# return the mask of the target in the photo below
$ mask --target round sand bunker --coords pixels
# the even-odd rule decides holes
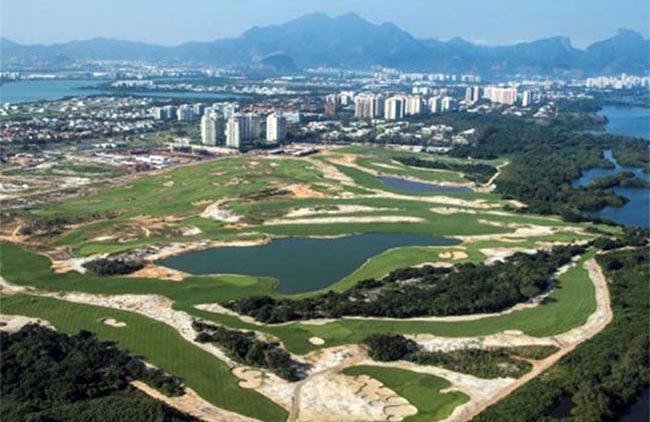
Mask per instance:
[[[325,344],[325,340],[319,337],[312,337],[307,340],[313,345],[320,346]]]
[[[104,318],[102,322],[106,325],[111,327],[118,328],[126,327],[127,325],[125,322],[119,321],[113,318]]]

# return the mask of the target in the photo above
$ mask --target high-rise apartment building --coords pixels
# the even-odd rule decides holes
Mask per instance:
[[[402,96],[394,96],[387,99],[385,103],[385,111],[384,116],[386,120],[398,120],[403,118],[405,113],[406,103],[406,98]]]
[[[260,116],[254,113],[249,113],[241,114],[237,113],[230,117],[226,126],[226,146],[230,148],[241,149],[252,147],[260,141],[261,129],[261,123]]]
[[[214,146],[223,145],[225,140],[225,121],[222,115],[210,108],[207,108],[201,119],[201,132],[202,144]]]
[[[417,115],[421,114],[424,110],[424,106],[423,101],[421,97],[417,95],[407,97],[406,103],[405,115]]]
[[[286,118],[280,114],[276,113],[273,113],[267,116],[266,123],[266,138],[267,142],[275,143],[283,141],[286,139]]]
[[[465,95],[465,102],[468,103],[474,103],[479,101],[480,99],[480,87],[478,86],[471,86],[466,88]]]

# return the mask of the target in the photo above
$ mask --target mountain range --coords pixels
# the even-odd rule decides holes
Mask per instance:
[[[584,50],[575,48],[568,37],[555,37],[497,47],[475,44],[459,38],[444,41],[433,39],[418,39],[391,23],[374,24],[353,13],[332,18],[322,13],[312,13],[280,25],[250,28],[238,37],[221,39],[210,42],[190,42],[170,47],[144,43],[103,38],[46,45],[23,45],[4,38],[0,39],[0,55],[4,69],[37,64],[58,66],[78,61],[97,60],[134,60],[162,63],[205,64],[223,66],[266,67],[289,71],[302,68],[323,66],[353,69],[368,69],[374,65],[414,71],[443,72],[472,72],[487,76],[520,74],[525,75],[540,75],[577,76],[620,73],[647,74],[650,70],[650,41],[637,32],[623,29],[611,38],[591,44]]]

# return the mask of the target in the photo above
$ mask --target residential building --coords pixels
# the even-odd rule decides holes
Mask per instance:
[[[281,142],[286,139],[286,121],[285,117],[278,113],[274,113],[267,116],[266,123],[266,138],[267,142],[274,143]]]

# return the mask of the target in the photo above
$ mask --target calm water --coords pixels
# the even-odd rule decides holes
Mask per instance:
[[[599,217],[608,219],[621,224],[643,227],[650,227],[650,190],[645,188],[616,187],[612,190],[618,195],[628,198],[629,202],[621,207],[606,207],[593,214]],[[643,172],[642,169],[622,167],[615,159],[612,154],[611,150],[607,150],[603,154],[604,158],[614,163],[615,167],[612,169],[603,169],[595,168],[584,171],[581,177],[573,182],[574,187],[581,187],[586,185],[599,178],[613,175],[625,170],[633,171],[637,177],[650,182],[650,174]]]
[[[650,419],[650,389],[643,390],[643,392],[639,400],[635,403],[623,414],[619,420],[621,422],[648,422]]]
[[[152,97],[189,99],[221,99],[242,97],[243,95],[234,94],[218,93],[179,92],[175,91],[163,92],[134,92],[122,91],[116,92],[97,89],[79,89],[83,87],[93,87],[98,86],[107,81],[99,80],[65,80],[58,79],[54,80],[46,80],[24,81],[5,83],[0,86],[0,103],[21,103],[58,100],[70,96],[74,96],[81,97],[102,94],[128,95]]]
[[[292,238],[277,239],[266,245],[243,247],[222,247],[192,252],[168,258],[158,262],[162,265],[194,274],[241,274],[255,276],[269,276],[279,280],[278,290],[283,293],[296,293],[312,291],[325,287],[341,279],[361,266],[368,258],[392,248],[406,246],[454,245],[458,243],[455,239],[407,234],[382,234],[377,233],[350,236],[332,239]]]
[[[628,198],[629,202],[622,207],[607,207],[593,215],[614,221],[621,224],[645,227],[650,227],[650,190],[643,188],[631,188],[617,187],[612,190],[619,195]],[[608,123],[605,129],[606,133],[634,136],[650,140],[650,109],[637,107],[613,106],[607,106],[602,109],[601,113],[608,117]],[[615,169],[591,169],[584,172],[578,180],[574,181],[574,186],[585,186],[595,179],[612,175],[624,170],[631,170],[640,178],[650,181],[650,176],[639,169],[622,167],[615,159],[610,151],[604,151],[604,157],[615,164]]]
[[[104,82],[100,80],[31,80],[17,82],[3,83],[0,87],[0,103],[21,103],[41,101],[46,100],[48,101],[60,99],[69,96],[86,96],[99,94],[103,92],[96,90],[82,90],[78,88],[84,87],[95,86]]]
[[[605,129],[606,133],[632,136],[650,139],[650,109],[639,107],[615,106],[604,106],[600,113],[608,118],[608,123]]]
[[[394,189],[410,192],[419,193],[428,193],[451,192],[472,192],[471,188],[459,186],[449,186],[430,183],[418,182],[397,177],[387,176],[377,176],[378,180]]]

